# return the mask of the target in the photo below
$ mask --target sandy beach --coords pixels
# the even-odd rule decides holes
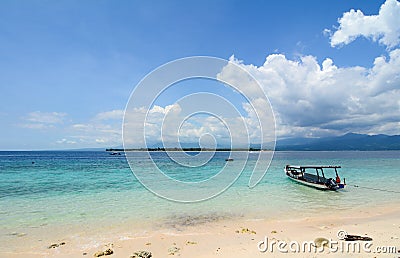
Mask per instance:
[[[335,211],[335,213],[323,212],[314,216],[303,217],[299,213],[291,219],[267,218],[263,219],[239,218],[230,219],[217,217],[179,218],[167,225],[161,226],[158,230],[153,226],[149,231],[146,226],[122,225],[117,227],[99,226],[96,230],[83,227],[60,228],[44,232],[36,231],[34,237],[28,233],[16,233],[8,238],[9,240],[0,252],[0,257],[93,257],[95,253],[112,249],[112,254],[101,257],[129,257],[138,251],[150,251],[153,257],[278,257],[285,256],[308,257],[399,257],[400,253],[383,254],[383,252],[394,252],[388,247],[395,247],[400,251],[400,205],[394,203],[383,207],[357,208],[350,210]],[[334,241],[338,241],[337,250],[327,248],[319,248],[310,252],[297,251],[294,242],[298,242],[300,246],[306,241],[314,241],[318,238],[325,238]],[[357,241],[352,243],[360,246],[360,251],[353,251],[352,246],[347,247],[340,244],[350,242],[338,240],[337,232],[344,229],[348,234],[372,237],[373,241],[365,248],[365,241]],[[287,243],[278,250],[278,242]],[[271,242],[277,243],[271,249]],[[268,241],[267,251],[265,245]]]

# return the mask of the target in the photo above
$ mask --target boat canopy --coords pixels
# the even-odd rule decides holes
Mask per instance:
[[[331,165],[325,166],[310,166],[312,165],[308,166],[309,165],[305,166],[293,166],[287,165],[288,168],[303,169],[316,169],[331,168],[341,168],[341,166],[333,166],[335,165],[329,166]]]

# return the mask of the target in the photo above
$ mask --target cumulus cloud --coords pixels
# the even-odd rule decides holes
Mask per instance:
[[[262,66],[247,64],[240,60],[233,60],[239,65],[246,69],[261,83],[271,102],[277,122],[278,136],[321,136],[329,134],[341,134],[350,131],[364,133],[398,133],[400,118],[400,48],[389,52],[389,58],[377,57],[372,68],[367,68],[358,66],[352,67],[337,67],[332,60],[327,57],[320,66],[315,56],[304,56],[299,60],[291,60],[281,54],[272,54],[266,57],[266,60]]]
[[[349,132],[398,134],[400,123],[400,48],[389,52],[387,57],[377,57],[371,68],[358,66],[350,67],[338,67],[332,59],[328,58],[319,63],[315,56],[304,56],[297,60],[292,60],[281,54],[272,54],[266,57],[264,64],[260,66],[246,63],[233,57],[229,60],[250,72],[261,84],[268,96],[275,113],[277,133],[279,137],[301,136],[306,137],[315,137]],[[194,104],[190,101],[168,105],[163,107],[155,105],[148,110],[144,107],[136,107],[126,112],[124,137],[127,148],[151,147],[162,142],[170,147],[177,147],[176,143],[199,143],[208,135],[212,135],[219,146],[228,146],[231,138],[240,139],[240,144],[253,143],[260,143],[262,140],[259,129],[263,121],[272,122],[269,114],[261,112],[255,113],[254,109],[264,111],[269,104],[262,99],[257,98],[257,93],[247,78],[238,77],[228,64],[219,75],[219,79],[247,87],[246,94],[252,98],[251,102],[241,104],[244,111],[242,115],[213,117],[208,115],[188,116]],[[61,143],[73,142],[94,143],[99,146],[121,146],[121,124],[124,110],[112,110],[97,114],[89,123],[78,123],[71,125],[72,136]],[[212,138],[208,138],[208,144],[213,144]]]
[[[260,142],[260,135],[254,132],[259,129],[259,124],[248,116],[233,116],[229,117],[217,116],[218,117],[200,113],[189,118],[185,112],[186,108],[177,103],[163,107],[155,105],[148,111],[144,108],[135,108],[126,113],[124,128],[124,139],[125,147],[130,148],[135,148],[147,146],[151,148],[155,144],[163,143],[165,147],[179,147],[179,143],[193,143],[204,144],[209,147],[217,145],[220,146],[230,146],[232,138],[236,140],[232,143],[237,147],[243,147],[248,145],[249,141],[246,130],[249,129],[249,134],[250,142]],[[245,105],[249,112],[254,112],[249,105]],[[145,133],[143,134],[143,129],[144,127]],[[145,124],[141,123],[145,120]]]
[[[305,137],[317,137],[331,135],[338,135],[350,132],[374,134],[382,133],[391,134],[399,134],[400,118],[400,48],[388,52],[388,57],[381,56],[376,58],[372,66],[368,68],[359,66],[349,67],[338,67],[331,58],[327,58],[319,63],[316,57],[310,55],[301,57],[298,61],[289,59],[283,54],[272,54],[267,56],[263,65],[257,66],[231,57],[230,62],[240,66],[248,71],[259,81],[268,96],[273,108],[277,125],[277,136],[282,137],[300,136]],[[134,109],[127,113],[130,118],[125,126],[130,129],[125,135],[131,147],[145,146],[145,138],[150,145],[165,140],[173,143],[178,137],[181,142],[198,142],[201,137],[206,134],[212,135],[221,143],[224,139],[239,138],[243,144],[247,142],[256,143],[262,142],[259,128],[266,121],[273,122],[268,112],[261,112],[255,113],[254,109],[267,111],[268,104],[262,99],[258,99],[254,84],[249,82],[249,78],[238,76],[232,65],[226,65],[218,76],[218,79],[245,87],[246,96],[253,98],[249,103],[242,103],[244,114],[240,116],[220,117],[220,120],[214,117],[201,116],[186,120],[178,131],[178,125],[186,118],[187,107],[176,104],[163,107],[155,106],[148,111],[143,107]],[[145,115],[148,119],[144,125],[146,133],[144,138],[141,130]],[[229,131],[221,120],[230,126]],[[246,128],[239,126],[244,123]]]
[[[354,8],[348,12],[344,13],[342,17],[338,20],[339,26],[336,31],[335,30],[331,36],[331,46],[334,47],[350,43],[358,37],[365,37],[384,45],[392,49],[400,44],[400,3],[396,0],[387,0],[380,8],[378,15],[366,15],[360,10],[355,11]],[[324,33],[328,32],[330,30],[325,30]]]

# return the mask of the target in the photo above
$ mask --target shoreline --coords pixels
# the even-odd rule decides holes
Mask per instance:
[[[281,241],[312,241],[319,237],[337,239],[336,233],[340,230],[346,230],[350,234],[367,235],[373,238],[373,246],[395,246],[400,251],[400,206],[398,202],[379,206],[359,207],[349,210],[335,210],[328,216],[329,212],[303,217],[293,211],[293,218],[255,218],[247,217],[227,218],[223,217],[209,218],[205,217],[201,219],[194,217],[189,221],[185,221],[185,217],[177,218],[175,222],[154,224],[140,227],[137,223],[127,223],[123,225],[99,225],[98,230],[84,225],[80,227],[60,228],[55,227],[50,230],[38,230],[34,235],[16,232],[13,236],[9,234],[7,243],[1,248],[0,257],[93,257],[94,253],[110,248],[115,252],[111,255],[103,257],[130,257],[135,251],[144,250],[151,251],[154,257],[173,257],[171,253],[185,257],[264,257],[272,254],[276,256],[287,255],[276,251],[263,253],[258,250],[257,244],[266,237]],[[288,253],[292,256],[303,257],[314,257],[314,253]],[[325,252],[317,255],[324,256],[336,257],[343,255],[337,253],[332,255]],[[375,257],[374,253],[363,253],[362,257]],[[345,257],[352,256],[357,257],[357,253],[345,253]],[[54,248],[47,248],[54,244],[59,245]]]

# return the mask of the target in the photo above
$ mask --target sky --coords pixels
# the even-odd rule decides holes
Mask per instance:
[[[179,58],[191,56],[213,56],[229,60],[247,70],[259,81],[270,101],[276,122],[276,134],[277,138],[300,137],[319,137],[344,134],[349,132],[373,134],[400,134],[400,2],[395,0],[377,1],[354,0],[342,1],[231,1],[225,0],[209,1],[20,1],[2,0],[0,7],[0,150],[38,150],[120,146],[122,122],[125,107],[134,88],[146,75],[161,65]],[[173,88],[152,107],[150,120],[154,124],[160,124],[162,115],[179,107],[175,102],[184,91]],[[242,99],[210,82],[193,82],[193,89],[230,95],[243,117],[251,124],[252,114]],[[187,124],[187,131],[183,132],[187,141],[194,141],[213,128],[207,118],[202,117]]]

